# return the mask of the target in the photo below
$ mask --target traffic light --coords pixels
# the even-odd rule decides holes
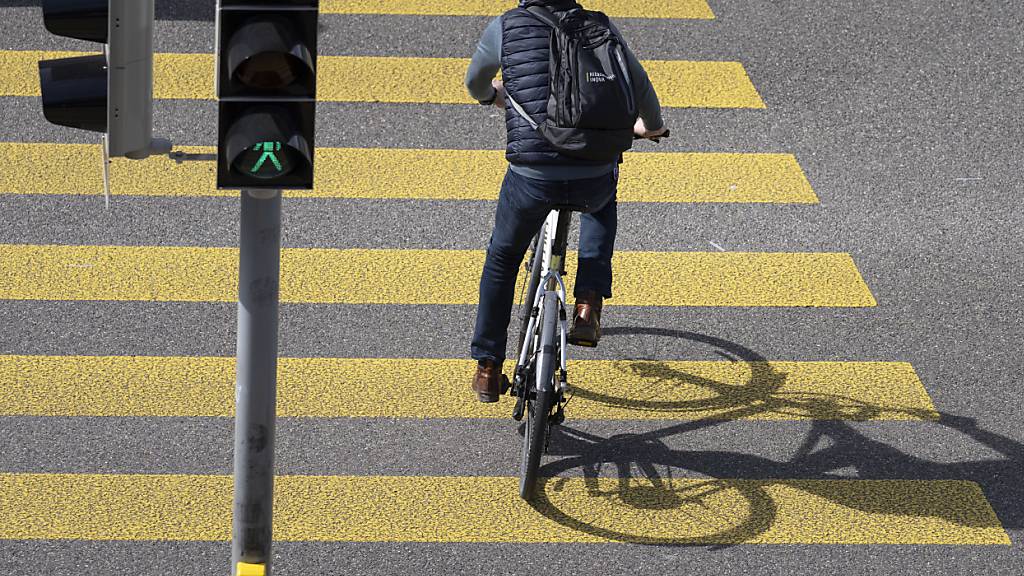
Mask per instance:
[[[50,123],[103,133],[107,135],[106,150],[110,157],[122,156],[138,159],[170,150],[169,141],[153,141],[152,130],[154,0],[42,0],[42,9],[45,29],[57,35],[105,44],[104,54],[39,61],[40,83],[44,116]]]
[[[318,0],[219,0],[217,14],[217,94],[219,99],[217,188],[255,189],[311,189],[313,185],[314,135],[315,120]]]

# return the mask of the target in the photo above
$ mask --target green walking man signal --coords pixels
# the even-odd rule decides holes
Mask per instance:
[[[257,152],[262,151],[262,154],[250,172],[254,174],[258,172],[268,158],[271,161],[278,172],[281,172],[283,169],[275,154],[281,150],[281,142],[269,141],[256,144],[252,149]]]

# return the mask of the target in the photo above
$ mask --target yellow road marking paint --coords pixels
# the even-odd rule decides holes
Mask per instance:
[[[741,63],[736,62],[682,61],[657,61],[649,60],[642,63],[659,96],[659,102],[664,107],[693,108],[741,108],[764,109],[766,106]]]
[[[503,150],[457,150],[318,148],[315,190],[285,192],[288,197],[460,200],[495,200],[507,165]],[[751,153],[643,153],[628,153],[621,170],[618,198],[620,202],[689,202],[814,203],[819,202],[794,155]],[[99,145],[0,143],[0,154],[12,168],[0,175],[0,194],[102,194],[101,152]],[[111,168],[112,192],[118,195],[162,196],[237,196],[237,191],[216,190],[215,147],[176,147],[177,157],[152,157],[143,162],[114,158]]]
[[[40,96],[38,62],[44,60],[78,56],[97,53],[47,51],[24,51],[2,50],[0,56],[0,96]]]
[[[322,62],[320,78],[327,81],[320,83],[321,99],[366,102],[440,103],[473,103],[463,84],[469,60],[455,58],[353,57],[336,57]],[[741,64],[734,62],[647,61],[643,64],[658,92],[662,107],[733,108],[765,108],[764,104]],[[425,84],[420,80],[425,77],[434,78],[434,82]]]
[[[464,81],[469,59],[447,58],[324,56],[318,59],[318,97],[319,101],[461,104],[475,104],[466,91]],[[765,108],[764,104],[742,65],[738,62],[646,61],[644,65],[656,87],[662,107],[735,108]],[[212,54],[190,54],[160,53],[154,56],[154,97],[165,99],[214,99],[214,59]],[[25,51],[2,51],[0,55],[0,96],[39,96],[38,64],[38,60],[78,55],[82,53]]]
[[[502,477],[341,477],[283,476],[275,480],[274,537],[280,541],[437,542],[606,542],[820,544],[1012,544],[977,483],[957,480],[823,480],[613,479],[560,478],[546,481],[536,509],[517,497],[518,478]],[[0,474],[0,539],[37,539],[225,541],[229,540],[232,482],[230,476],[138,475]]]
[[[214,54],[191,54],[159,53],[154,55],[154,97],[160,99],[214,99]],[[38,61],[100,54],[97,52],[39,51],[0,51],[0,96],[40,96]]]
[[[818,199],[794,155],[788,154],[742,153],[633,153],[625,155],[625,162],[621,168],[618,198],[623,202],[737,202],[760,203],[795,203],[818,204]]]
[[[625,361],[571,361],[570,374],[574,392],[572,419],[611,419],[888,420],[937,420],[939,416],[911,365],[899,362],[821,362]],[[0,356],[0,415],[73,416],[136,416],[229,417],[234,415],[234,358],[210,357]],[[382,359],[280,358],[278,373],[278,415],[288,417],[507,418],[507,405],[480,404],[467,390],[465,382],[475,366],[472,361],[445,359]]]
[[[238,562],[236,565],[236,576],[265,576],[265,564],[255,564],[243,562]]]
[[[354,14],[396,14],[443,16],[498,16],[516,5],[511,1],[501,0],[320,0],[321,13]],[[714,15],[706,0],[587,0],[586,9],[604,12],[613,18],[714,19]]]
[[[850,256],[842,253],[617,252],[613,263],[616,269],[615,296],[608,304],[642,306],[804,306],[863,307],[877,304]],[[235,301],[237,297],[237,249],[226,248],[0,245],[0,299],[41,300]],[[484,252],[467,250],[286,249],[282,251],[281,302],[298,303],[403,304],[475,304]],[[566,278],[574,278],[575,257],[570,255]]]

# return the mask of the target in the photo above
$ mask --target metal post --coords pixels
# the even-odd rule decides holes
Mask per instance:
[[[280,225],[281,191],[241,191],[241,218],[236,379],[236,405],[234,455],[234,484],[232,558],[232,575],[239,576],[240,571],[269,575],[271,561],[275,423],[280,261]]]

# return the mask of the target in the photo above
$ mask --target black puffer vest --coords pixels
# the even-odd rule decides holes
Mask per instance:
[[[546,119],[549,94],[550,42],[551,28],[521,7],[506,12],[502,17],[501,73],[506,91],[515,99],[536,122],[541,123]],[[506,102],[507,149],[506,158],[510,163],[521,164],[601,165],[605,163],[577,159],[560,154],[523,118]],[[559,16],[568,6],[548,5]]]

